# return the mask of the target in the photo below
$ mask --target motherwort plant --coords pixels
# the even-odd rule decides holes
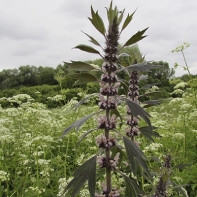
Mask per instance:
[[[112,2],[107,10],[108,22],[108,27],[107,31],[102,19],[96,10],[96,13],[91,7],[91,17],[89,19],[93,25],[103,36],[105,40],[106,46],[102,48],[101,44],[91,36],[85,33],[89,37],[91,42],[104,51],[104,56],[96,49],[90,46],[82,44],[74,47],[83,51],[100,55],[103,58],[104,62],[101,68],[97,69],[101,74],[100,80],[88,72],[95,70],[95,66],[84,62],[74,61],[68,64],[70,69],[80,71],[82,72],[73,76],[78,79],[77,83],[91,82],[96,81],[100,83],[100,93],[91,95],[92,96],[98,96],[100,99],[98,112],[93,113],[75,122],[66,128],[61,138],[65,136],[70,131],[76,127],[76,133],[84,122],[93,116],[99,114],[97,118],[98,123],[98,127],[91,129],[81,137],[81,140],[90,133],[96,130],[100,130],[102,134],[96,138],[99,149],[98,153],[79,167],[74,174],[74,177],[65,189],[65,193],[72,196],[76,196],[87,180],[90,196],[92,197],[96,196],[101,197],[116,197],[124,195],[125,196],[139,196],[145,194],[141,188],[135,176],[134,177],[136,163],[142,168],[147,177],[151,177],[146,162],[147,159],[136,143],[126,137],[122,131],[118,131],[117,125],[119,112],[117,106],[125,104],[128,106],[128,112],[132,118],[128,120],[129,125],[132,125],[131,131],[128,135],[132,137],[136,135],[135,128],[138,119],[141,118],[148,124],[147,128],[145,132],[148,135],[153,133],[151,123],[149,119],[149,115],[137,102],[138,93],[137,78],[137,70],[150,68],[146,63],[138,64],[127,67],[134,73],[131,77],[130,94],[130,98],[118,95],[118,91],[121,81],[117,78],[117,73],[123,69],[119,67],[119,58],[116,54],[123,48],[136,43],[145,37],[144,34],[147,28],[134,34],[120,49],[118,41],[121,33],[125,29],[132,19],[134,13],[128,14],[122,25],[120,25],[124,15],[124,11],[118,11],[117,7],[113,8]],[[118,174],[124,178],[125,183],[124,188],[124,192],[118,188],[112,188],[112,177],[114,174]],[[105,181],[103,189],[99,188],[96,188],[97,175],[96,170],[98,166],[98,169],[105,169]],[[124,162],[120,158],[121,154],[124,154],[124,149],[126,152],[126,158],[130,167],[130,173],[123,171]],[[118,134],[123,141],[124,147],[119,146],[114,134]],[[89,96],[77,104],[76,108],[91,97]],[[119,150],[115,154],[111,154],[114,147]]]

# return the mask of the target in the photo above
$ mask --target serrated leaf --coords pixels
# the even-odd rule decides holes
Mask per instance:
[[[96,39],[95,39],[91,36],[84,32],[82,32],[90,38],[90,42],[91,42],[96,45],[99,46],[101,46]]]
[[[132,65],[131,65],[125,68],[126,69],[131,71],[135,71],[148,72],[152,69],[164,68],[163,67],[163,65],[154,65],[147,62],[142,62],[144,63],[140,63]]]
[[[135,12],[137,11],[135,10],[130,16],[129,13],[123,24],[121,31],[122,32],[127,26],[131,21]]]
[[[96,176],[96,162],[97,156],[94,156],[94,157],[90,159],[83,164],[78,168],[74,174],[74,177],[65,189],[64,192],[68,192],[72,191],[72,192],[71,196],[74,197],[78,194],[80,190],[87,180],[88,180],[89,190],[91,197],[94,197],[95,195]]]
[[[95,159],[93,161],[88,177],[88,184],[89,192],[91,197],[95,197],[96,180],[96,156]]]
[[[73,107],[74,109],[75,107],[75,111],[76,111],[78,107],[86,101],[93,96],[100,95],[97,93],[93,93],[95,94],[92,94],[83,99]],[[71,109],[72,109],[72,108],[71,108]]]
[[[91,12],[92,18],[89,18],[88,16],[88,18],[96,29],[102,34],[105,36],[105,32],[106,32],[104,24],[102,19],[99,15],[98,12],[94,12],[93,8],[92,7],[91,5]]]
[[[121,15],[119,17],[117,22],[118,24],[119,25],[122,21],[124,15],[125,9],[122,11],[121,10]]]
[[[142,108],[147,108],[153,106],[162,104],[161,103],[161,101],[157,100],[151,100],[143,102],[143,104],[147,104]]]
[[[162,92],[160,91],[150,91],[152,92],[147,92],[144,94],[139,96],[140,99],[140,97],[151,96]]]
[[[158,137],[162,137],[159,135],[160,134],[152,130],[157,129],[157,127],[151,127],[153,128],[147,127],[140,127],[139,129],[144,136],[154,142],[154,138],[153,140],[152,136]]]
[[[145,195],[145,193],[142,189],[136,182],[133,178],[130,178],[125,175],[122,177],[124,177],[126,188],[125,193],[125,197],[138,197],[140,194]]]
[[[128,159],[129,162],[132,167],[133,163],[133,161],[135,157],[137,161],[138,161],[140,165],[149,176],[151,177],[151,175],[148,169],[148,167],[145,161],[146,160],[147,160],[146,156],[144,154],[134,142],[130,140],[125,137],[123,137],[123,139],[127,155]]]
[[[143,35],[148,28],[145,29],[141,31],[139,31],[130,38],[124,45],[125,46],[129,46],[136,43],[146,37],[147,36],[143,36]]]
[[[79,61],[72,61],[71,63],[65,62],[63,62],[69,66],[68,69],[72,70],[81,71],[87,71],[96,70],[94,69],[96,68],[91,65],[87,63]]]
[[[161,83],[155,83],[151,84],[148,84],[140,88],[141,89],[148,89],[156,85],[159,85]]]
[[[139,77],[139,81],[148,79],[148,75],[142,75]]]
[[[68,76],[70,76],[78,80],[79,81],[76,81],[74,85],[87,84],[88,83],[97,81],[97,78],[89,73],[80,73],[78,74],[73,74]]]
[[[139,118],[139,116],[143,118],[146,123],[151,127],[152,127],[151,124],[149,117],[151,116],[144,110],[144,109],[134,102],[128,99],[125,99],[126,103],[128,106],[133,116],[137,118],[138,116]]]
[[[93,116],[101,112],[101,111],[98,112],[96,112],[89,115],[80,119],[72,124],[64,130],[64,132],[60,138],[58,139],[61,139],[69,132],[73,129],[76,128],[76,133],[79,129],[84,123],[86,121]]]
[[[188,197],[187,191],[184,189],[183,190],[183,186],[179,186],[179,185],[172,181],[170,181],[173,186],[173,188],[178,194],[182,194],[183,197]]]
[[[87,131],[87,132],[83,134],[78,142],[78,144],[90,133],[93,131],[98,130],[98,128],[94,128],[96,129],[91,129]]]
[[[75,47],[73,48],[77,48],[83,51],[85,51],[91,53],[100,54],[99,51],[98,51],[92,47],[88,45],[80,44],[82,45],[78,45]]]

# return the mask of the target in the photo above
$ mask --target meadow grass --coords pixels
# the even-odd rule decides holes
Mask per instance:
[[[0,108],[0,184],[0,196],[16,196],[20,197],[47,196],[61,196],[63,189],[72,176],[72,172],[85,161],[97,152],[97,148],[95,144],[95,137],[101,131],[95,131],[87,136],[78,147],[78,141],[83,134],[91,128],[96,128],[97,124],[94,117],[88,120],[80,129],[77,133],[74,130],[62,139],[58,140],[62,134],[64,129],[68,127],[71,123],[87,115],[99,110],[97,106],[91,105],[82,106],[75,112],[70,108],[78,101],[72,100],[67,104],[61,108],[51,109],[47,109],[43,104],[31,102],[20,103],[19,107]],[[157,183],[159,170],[161,166],[154,158],[162,160],[169,152],[173,157],[172,166],[171,179],[180,185],[183,185],[191,197],[196,195],[195,191],[197,187],[197,165],[196,146],[197,126],[196,122],[197,118],[197,110],[192,104],[192,94],[185,92],[182,98],[175,98],[160,105],[149,109],[153,126],[158,127],[157,132],[163,137],[155,139],[155,142],[148,141],[142,137],[138,140],[143,151],[149,159],[150,170],[155,172],[154,180],[152,184],[143,180],[143,188],[148,192],[153,191],[154,187]],[[123,178],[112,177],[115,185],[123,185]],[[80,194],[81,197],[89,195],[86,185]],[[168,189],[169,196],[176,196],[173,190]],[[126,109],[119,107],[120,113],[125,114]],[[124,132],[124,126],[120,129]],[[139,122],[142,126],[145,123]]]

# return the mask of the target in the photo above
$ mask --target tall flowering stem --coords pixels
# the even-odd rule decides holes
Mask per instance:
[[[139,85],[138,87],[139,81],[139,76],[138,78],[139,72],[137,71],[131,71],[130,76],[129,87],[129,91],[128,96],[130,100],[138,104],[139,90]],[[132,114],[129,108],[127,110],[128,117],[127,120],[128,129],[126,131],[126,135],[130,137],[131,137],[132,141],[136,140],[135,139],[135,135],[136,137],[138,134],[139,129],[138,128],[138,119],[132,115]]]
[[[100,108],[106,110],[104,119],[106,119],[109,125],[113,125],[110,127],[106,126],[103,128],[105,133],[105,137],[107,142],[110,142],[110,129],[115,129],[116,125],[112,123],[112,116],[110,116],[110,110],[115,109],[116,109],[116,98],[115,98],[118,92],[118,88],[119,84],[117,81],[117,74],[116,76],[115,72],[117,69],[116,63],[118,59],[117,58],[116,54],[118,50],[118,45],[119,33],[117,21],[117,20],[116,16],[110,26],[109,24],[108,33],[106,37],[106,48],[104,49],[105,55],[105,61],[102,66],[102,69],[103,73],[101,77],[101,90],[100,88],[101,99],[99,105]],[[105,168],[106,168],[106,197],[110,195],[112,189],[111,186],[111,171],[112,169],[110,163],[111,157],[110,150],[111,146],[107,146],[106,148],[105,146],[105,152],[106,162],[107,164]]]

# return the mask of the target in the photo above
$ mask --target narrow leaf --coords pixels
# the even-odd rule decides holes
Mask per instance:
[[[140,88],[141,89],[149,89],[154,86],[161,84],[159,83],[155,83],[151,84],[148,84]]]
[[[72,129],[77,128],[76,133],[79,129],[84,123],[86,121],[93,116],[101,112],[101,111],[98,112],[96,112],[89,115],[77,121],[72,124],[67,128],[65,129],[63,134],[62,135],[59,139],[62,139],[66,134],[72,130]]]
[[[118,24],[119,25],[122,21],[124,15],[125,9],[122,11],[121,10],[121,15],[119,17],[117,22]]]
[[[157,100],[151,100],[143,102],[143,104],[147,104],[142,108],[147,108],[153,106],[162,104],[161,103],[161,101]]]
[[[136,181],[131,177],[127,177],[127,176],[122,174],[124,178],[126,187],[125,193],[125,197],[137,197],[142,194],[143,195],[145,195],[145,193]]]
[[[71,63],[65,62],[64,63],[70,67],[67,68],[71,70],[82,71],[88,71],[95,70],[95,68],[91,65],[87,63],[79,61],[72,61]]]
[[[68,76],[70,76],[78,80],[79,81],[76,81],[74,85],[85,84],[92,82],[98,81],[97,80],[97,78],[93,75],[92,75],[89,73],[82,73],[78,74],[73,74]]]
[[[161,65],[156,65],[150,64],[146,62],[142,62],[144,63],[140,63],[128,66],[126,69],[129,70],[134,71],[132,70],[137,71],[144,71],[148,72],[152,69],[156,69],[164,67]]]
[[[89,192],[91,197],[95,197],[96,180],[96,157],[95,157],[92,162],[90,171],[88,177],[88,184]]]
[[[95,39],[91,36],[84,32],[82,33],[86,34],[90,39],[90,43],[91,42],[96,45],[99,46],[101,46],[96,39]]]
[[[144,94],[139,96],[140,99],[140,97],[151,96],[162,92],[160,91],[150,91],[152,92],[148,92]]]
[[[87,132],[83,134],[78,142],[78,144],[90,133],[93,131],[98,130],[98,128],[94,128],[96,129],[91,129],[87,131]]]
[[[100,54],[99,51],[98,51],[92,47],[88,45],[80,44],[82,45],[79,45],[73,48],[77,48],[83,51],[85,51],[91,53]]]
[[[150,116],[144,109],[134,102],[128,99],[125,99],[126,103],[128,106],[133,116],[137,118],[139,116],[141,116],[150,127],[151,127],[151,123],[149,118]]]
[[[94,156],[94,157],[90,159],[83,164],[78,168],[74,174],[74,178],[71,181],[67,186],[64,191],[64,192],[68,191],[68,192],[72,191],[72,195],[70,196],[74,197],[78,194],[80,190],[83,186],[87,180],[90,184],[89,186],[89,190],[91,195],[91,197],[93,197],[95,192],[95,188],[96,180],[95,181],[96,175],[96,160],[97,156]],[[91,184],[90,181],[89,180],[91,180]]]
[[[123,139],[127,155],[129,162],[132,167],[134,159],[135,157],[136,159],[147,174],[151,177],[151,175],[148,169],[148,167],[145,161],[146,160],[147,160],[146,156],[144,154],[134,142],[130,140],[125,137],[123,137]]]
[[[135,12],[136,12],[136,10],[130,15],[128,14],[127,18],[126,18],[124,23],[123,24],[121,31],[122,32],[127,26],[131,21]]]
[[[157,129],[156,127],[151,127],[153,128],[149,127],[140,127],[139,129],[143,135],[149,139],[150,140],[154,142],[154,138],[153,140],[152,136],[158,137],[162,137],[159,135],[160,134],[152,130]]]
[[[141,31],[139,31],[128,40],[124,45],[125,46],[129,46],[141,40],[147,36],[143,36],[143,35],[148,28],[145,29]]]
[[[139,78],[140,82],[142,80],[144,80],[148,79],[148,75],[141,75]]]
[[[89,19],[93,25],[101,34],[105,35],[105,31],[106,32],[104,24],[102,19],[99,15],[98,12],[94,12],[93,8],[92,7],[91,5],[91,10],[92,18],[89,18]]]
[[[92,94],[83,99],[73,107],[74,109],[75,107],[75,112],[77,110],[79,106],[89,99],[90,97],[95,96],[100,94],[97,93],[93,93],[95,94]],[[72,108],[71,108],[71,109],[72,109]]]

